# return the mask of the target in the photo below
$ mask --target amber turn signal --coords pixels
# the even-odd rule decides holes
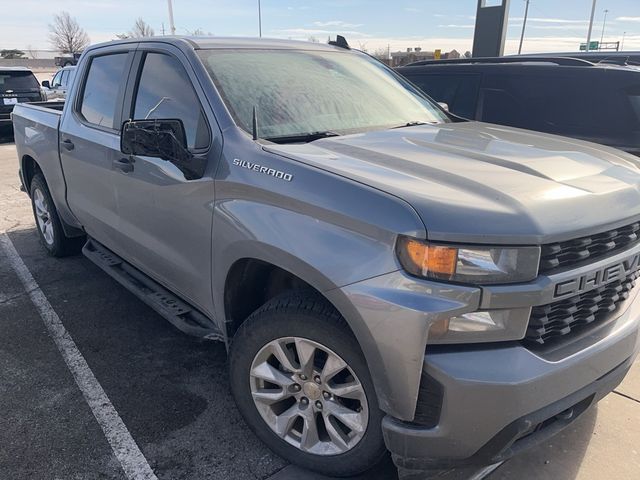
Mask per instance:
[[[430,245],[425,242],[407,237],[400,237],[398,243],[398,255],[403,266],[408,272],[418,276],[442,279],[451,279],[455,273],[456,269],[458,249],[440,245]]]

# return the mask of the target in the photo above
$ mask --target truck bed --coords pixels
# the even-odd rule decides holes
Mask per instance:
[[[35,102],[33,103],[20,103],[15,106],[12,115],[16,148],[20,164],[21,178],[24,186],[28,186],[29,180],[23,177],[34,174],[28,166],[31,159],[37,159],[38,164],[46,179],[54,202],[59,211],[67,211],[65,207],[66,186],[59,154],[59,128],[64,102]]]

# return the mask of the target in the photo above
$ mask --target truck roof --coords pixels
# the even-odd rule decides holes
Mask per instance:
[[[157,37],[147,37],[113,41],[93,45],[88,49],[92,49],[110,45],[129,43],[156,43],[160,42],[183,46],[188,45],[194,49],[229,49],[227,48],[240,49],[244,48],[251,49],[298,49],[325,51],[344,51],[344,49],[323,43],[318,43],[302,41],[267,38],[243,37],[204,37],[182,36],[159,36]]]

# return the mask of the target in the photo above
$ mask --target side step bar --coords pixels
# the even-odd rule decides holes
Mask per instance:
[[[224,341],[224,336],[218,327],[212,320],[190,305],[176,296],[149,277],[95,240],[89,237],[82,251],[85,256],[117,281],[123,286],[156,311],[180,330],[189,335],[215,340]]]

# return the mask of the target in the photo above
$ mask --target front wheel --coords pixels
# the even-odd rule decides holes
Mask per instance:
[[[387,456],[381,430],[382,413],[379,408],[366,362],[354,337],[340,316],[325,300],[314,295],[294,294],[276,298],[254,313],[241,327],[233,339],[230,355],[230,374],[232,390],[238,407],[252,430],[279,455],[300,466],[332,476],[347,476],[359,474],[378,465]]]

